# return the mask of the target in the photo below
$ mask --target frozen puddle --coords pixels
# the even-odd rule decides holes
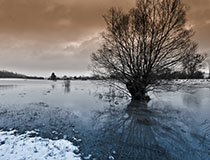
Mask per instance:
[[[80,158],[73,153],[79,149],[73,145],[72,143],[68,141],[63,139],[61,140],[52,140],[44,138],[38,137],[30,137],[30,133],[34,134],[34,132],[27,132],[26,134],[18,135],[15,134],[16,131],[0,131],[0,155],[1,159],[8,160],[24,160],[22,159],[29,160],[55,160],[53,159],[60,160],[80,160]]]

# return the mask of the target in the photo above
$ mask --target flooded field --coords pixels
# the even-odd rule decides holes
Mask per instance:
[[[206,160],[210,159],[210,83],[206,80],[195,80],[184,82],[184,85],[177,90],[160,89],[155,92],[148,93],[152,99],[148,104],[131,101],[128,95],[123,92],[118,91],[109,84],[105,84],[99,81],[71,81],[70,85],[65,85],[64,81],[30,80],[14,80],[2,79],[0,82],[0,148],[0,156],[9,156],[10,153],[3,155],[4,147],[6,143],[9,151],[9,144],[14,146],[14,140],[21,140],[16,137],[23,135],[28,135],[24,137],[38,138],[46,142],[46,140],[50,143],[62,143],[71,149],[69,151],[55,145],[62,153],[55,151],[61,156],[57,159],[70,159],[75,158],[101,160],[124,160],[159,159]],[[42,159],[49,159],[54,156],[45,149],[44,153],[49,154]],[[7,143],[11,136],[16,136],[13,140],[13,144]],[[72,152],[70,158],[64,152]],[[177,81],[173,87],[175,88],[181,81]],[[38,149],[32,151],[39,153],[40,146]],[[42,146],[47,144],[42,142]]]

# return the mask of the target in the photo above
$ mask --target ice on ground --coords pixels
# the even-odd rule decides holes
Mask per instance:
[[[73,146],[73,144],[72,143],[68,141],[63,139],[59,140],[52,140],[45,138],[46,139],[39,137],[30,137],[30,134],[35,132],[28,132],[24,134],[20,135],[15,135],[16,131],[12,130],[14,131],[0,131],[0,159],[3,160],[24,160],[22,159],[29,160],[80,160],[80,157],[74,154],[74,151],[79,149],[77,147]]]

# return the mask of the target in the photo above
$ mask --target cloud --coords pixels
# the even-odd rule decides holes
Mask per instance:
[[[103,31],[106,26],[102,17],[110,7],[119,7],[126,11],[135,5],[135,0],[54,0],[0,0],[0,69],[11,69],[17,71],[22,71],[25,73],[29,73],[32,71],[37,74],[41,73],[48,74],[48,72],[56,70],[61,73],[65,72],[69,73],[80,73],[87,72],[87,67],[90,62],[90,54],[98,48],[100,44],[100,37],[99,33]],[[210,40],[209,19],[210,21],[210,9],[209,0],[204,0],[200,1],[196,0],[185,0],[183,1],[191,7],[191,10],[187,13],[188,22],[193,28],[196,31],[195,40],[199,43],[201,51],[210,50],[209,44]]]
[[[36,34],[46,36],[44,35],[50,34],[54,38],[66,38],[77,39],[85,35],[92,34],[96,30],[100,30],[104,27],[104,23],[102,15],[106,13],[108,9],[112,6],[119,6],[123,8],[128,8],[126,7],[131,6],[134,2],[133,0],[129,1],[127,0],[122,2],[119,0],[108,0],[104,1],[100,0],[64,0],[26,0],[1,0],[0,7],[1,12],[0,15],[0,25],[1,27],[0,32],[6,32],[14,34],[22,33],[26,34],[30,33],[34,33],[32,36],[36,37]]]
[[[90,54],[96,50],[100,44],[100,38],[98,34],[96,34],[85,38],[78,41],[71,41],[67,42],[65,41],[53,42],[55,43],[50,42],[46,42],[35,40],[30,40],[30,41],[22,39],[12,37],[3,43],[0,43],[1,52],[0,53],[0,68],[4,69],[6,68],[10,69],[17,71],[25,71],[22,73],[31,73],[27,71],[35,70],[46,75],[51,71],[55,71],[61,74],[67,74],[72,75],[72,73],[77,74],[83,73],[88,71],[88,64],[90,64]],[[1,39],[5,36],[0,36]],[[40,75],[39,72],[35,75]]]
[[[199,51],[202,52],[209,52],[210,48],[210,43],[209,45],[210,39],[210,32],[209,27],[210,29],[210,24],[208,23],[210,19],[210,1],[208,0],[204,0],[200,1],[196,0],[184,0],[185,3],[190,6],[190,9],[187,15],[188,24],[191,24],[193,27],[193,29],[195,32],[194,40],[199,44]],[[210,53],[209,54],[210,56]]]

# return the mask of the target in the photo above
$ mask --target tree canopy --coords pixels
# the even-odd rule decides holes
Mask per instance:
[[[115,78],[118,81],[125,84],[133,99],[145,100],[149,98],[146,95],[149,88],[157,82],[159,74],[167,68],[173,68],[181,64],[181,61],[185,58],[187,54],[191,54],[190,50],[196,45],[191,39],[193,35],[193,31],[186,26],[186,15],[187,7],[179,0],[136,0],[136,7],[132,8],[128,13],[124,13],[122,10],[115,8],[111,8],[104,18],[107,27],[105,32],[102,34],[103,40],[103,45],[96,52],[92,54],[93,70],[100,74]]]

